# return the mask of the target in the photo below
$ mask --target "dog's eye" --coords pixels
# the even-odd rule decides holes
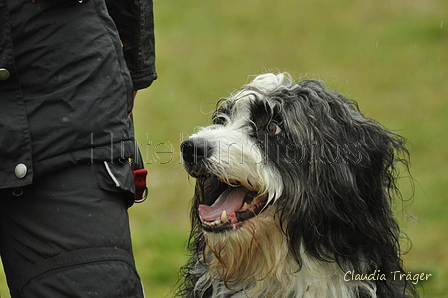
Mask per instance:
[[[228,121],[225,117],[219,116],[215,118],[214,119],[214,124],[222,125],[226,125]]]
[[[266,127],[266,133],[270,134],[271,135],[279,134],[282,130],[281,128],[276,122],[272,121],[268,123]]]

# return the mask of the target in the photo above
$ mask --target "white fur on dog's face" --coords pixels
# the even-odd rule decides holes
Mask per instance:
[[[269,105],[267,96],[258,91],[269,93],[284,88],[291,87],[290,79],[283,74],[265,74],[257,77],[241,91],[230,98],[234,103],[231,109],[224,112],[218,112],[215,116],[215,121],[219,118],[219,124],[215,124],[202,128],[189,139],[201,139],[206,141],[213,153],[207,158],[206,165],[210,173],[222,179],[229,184],[238,183],[251,190],[255,190],[261,195],[268,195],[268,200],[276,199],[281,195],[283,187],[282,180],[277,169],[268,163],[266,149],[260,146],[260,140],[254,137],[256,128],[251,118],[251,108],[255,100],[265,101]]]
[[[216,199],[215,203],[208,201],[210,208],[202,206],[202,214],[207,213],[205,217],[200,216],[203,223],[217,231],[221,231],[230,228],[234,230],[255,215],[267,208],[270,203],[277,200],[281,196],[284,187],[282,178],[277,168],[270,161],[268,157],[268,137],[282,133],[282,129],[279,124],[268,117],[273,117],[275,103],[269,101],[268,94],[286,87],[284,75],[270,75],[259,76],[242,90],[221,103],[214,115],[214,124],[201,129],[186,141],[197,152],[183,150],[184,158],[184,166],[192,176],[211,176],[235,189],[223,191],[221,196]],[[221,204],[229,204],[230,201],[233,205],[231,212],[223,213],[225,208],[217,208]],[[235,196],[239,196],[240,205],[236,207]],[[254,107],[259,107],[258,111],[254,114]],[[196,154],[195,160],[191,158],[191,154]],[[221,224],[227,222],[226,227]]]
[[[201,139],[206,140],[207,146],[212,149],[212,153],[205,162],[210,174],[218,177],[223,181],[230,185],[236,185],[241,184],[250,190],[257,191],[259,195],[267,195],[269,200],[276,199],[281,195],[283,187],[282,181],[278,173],[276,168],[271,166],[268,162],[265,150],[261,147],[258,138],[249,136],[254,135],[254,126],[250,119],[250,107],[251,103],[254,99],[252,94],[238,94],[244,97],[238,97],[233,107],[231,115],[225,114],[220,114],[216,115],[224,120],[223,124],[214,124],[201,129],[200,131],[190,137],[190,139]]]

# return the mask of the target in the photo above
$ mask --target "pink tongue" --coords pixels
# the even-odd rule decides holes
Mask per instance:
[[[230,187],[221,194],[218,198],[213,205],[209,206],[205,205],[199,205],[199,215],[202,221],[213,221],[220,217],[223,211],[225,210],[228,216],[229,215],[237,211],[242,207],[244,199],[249,190],[242,186],[236,188]]]

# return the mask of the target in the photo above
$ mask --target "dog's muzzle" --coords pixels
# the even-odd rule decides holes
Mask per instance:
[[[185,141],[181,144],[181,149],[184,167],[189,174],[199,180],[206,179],[213,182],[220,191],[220,193],[214,193],[205,199],[210,205],[200,204],[198,210],[198,214],[204,230],[214,232],[220,232],[229,230],[233,230],[241,226],[243,222],[254,217],[263,210],[267,203],[267,197],[259,195],[257,190],[243,186],[238,180],[234,179],[230,180],[213,171],[210,166],[213,162],[210,159],[213,153],[213,148],[207,140],[202,138],[192,138]]]

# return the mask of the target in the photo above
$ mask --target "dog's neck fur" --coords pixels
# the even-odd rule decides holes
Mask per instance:
[[[274,278],[270,276],[263,280],[259,281],[252,279],[238,285],[238,289],[230,289],[226,287],[223,281],[214,279],[211,283],[213,287],[213,298],[256,298],[277,297],[294,298],[298,297],[309,298],[328,298],[341,297],[348,298],[361,297],[359,294],[359,288],[364,288],[363,292],[366,297],[376,297],[375,289],[366,288],[366,285],[353,281],[344,281],[337,265],[332,263],[313,262],[310,258],[306,258],[302,268],[299,272],[286,274],[286,271],[280,276]],[[284,267],[290,267],[286,264],[296,263],[291,257],[284,260]],[[290,270],[290,268],[286,268],[285,270]],[[310,263],[305,263],[310,260]],[[209,276],[204,278],[210,278]]]
[[[321,262],[309,256],[302,246],[302,267],[300,267],[289,252],[286,236],[281,231],[271,214],[267,213],[259,216],[251,222],[245,224],[251,226],[235,231],[231,231],[224,238],[219,234],[205,234],[207,245],[203,262],[207,265],[209,271],[199,279],[196,285],[196,292],[211,286],[213,290],[212,298],[249,298],[283,297],[287,298],[304,297],[309,298],[360,297],[360,290],[365,297],[376,297],[375,286],[369,287],[368,284],[357,281],[344,281],[344,271],[334,262]],[[250,247],[239,245],[242,243],[250,243]]]

